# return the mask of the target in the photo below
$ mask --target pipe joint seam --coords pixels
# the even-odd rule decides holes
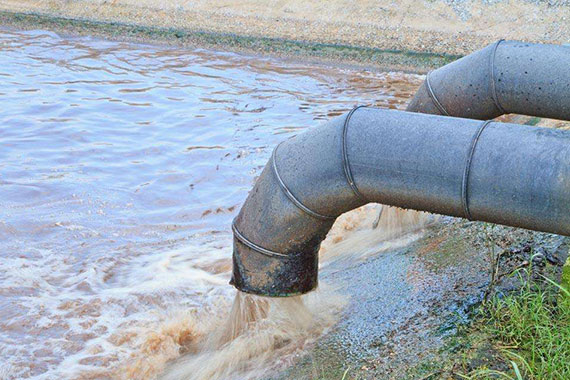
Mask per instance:
[[[447,116],[451,116],[445,108],[440,102],[435,94],[431,84],[430,76],[432,72],[430,72],[426,75],[426,79],[425,81],[428,92],[429,95],[432,100],[438,109],[442,114],[443,115]]]
[[[343,167],[344,171],[347,181],[351,188],[354,194],[363,202],[368,203],[368,201],[362,194],[359,190],[355,183],[350,166],[349,161],[347,145],[347,139],[348,127],[350,119],[356,110],[361,108],[365,108],[368,106],[362,105],[354,108],[348,113],[346,117],[343,125],[342,136],[342,153]]]
[[[287,259],[292,257],[292,256],[276,252],[262,247],[252,242],[239,232],[236,225],[235,219],[232,223],[232,229],[233,233],[237,240],[238,240],[243,244],[254,251],[269,257],[283,259]]]
[[[491,87],[492,97],[496,107],[501,114],[505,114],[507,113],[501,105],[499,101],[497,92],[496,88],[495,67],[495,59],[497,50],[499,46],[505,39],[499,39],[495,44],[492,52],[490,58],[490,75]]]
[[[336,219],[336,216],[323,215],[310,209],[306,206],[299,200],[295,196],[289,189],[281,177],[278,170],[277,166],[276,157],[277,151],[281,143],[274,149],[272,156],[272,166],[273,172],[277,180],[280,187],[289,200],[298,208],[305,213],[314,218],[322,220],[332,220]]]
[[[461,196],[462,204],[464,211],[465,218],[471,221],[472,219],[471,213],[469,208],[468,195],[468,184],[471,165],[475,150],[480,137],[485,129],[493,120],[487,120],[481,124],[477,131],[474,135],[472,140],[470,146],[466,160],[464,172],[462,180]]]

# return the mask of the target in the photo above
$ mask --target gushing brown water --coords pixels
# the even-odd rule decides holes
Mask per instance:
[[[337,322],[347,300],[330,286],[322,285],[318,290],[307,295],[288,298],[268,298],[237,292],[232,305],[219,305],[216,312],[207,311],[189,316],[176,317],[144,345],[145,358],[137,361],[120,372],[128,378],[147,378],[161,373],[160,378],[165,380],[246,379],[257,378],[290,364],[296,356]],[[427,214],[387,207],[382,213],[382,217],[378,223],[380,205],[368,205],[339,217],[323,244],[320,253],[325,274],[330,273],[329,264],[348,258],[353,261],[395,246],[407,244],[418,236],[413,234],[433,219]],[[220,307],[225,307],[226,313],[220,311]]]
[[[237,378],[252,377],[268,370],[268,361],[274,356],[280,356],[290,353],[304,343],[307,336],[311,331],[313,316],[304,305],[300,298],[292,299],[263,300],[253,296],[238,293],[235,298],[234,305],[225,326],[220,330],[213,333],[214,340],[206,340],[205,344],[197,355],[187,357],[176,363],[164,378],[169,379],[177,379],[184,378],[200,380],[219,378]],[[230,340],[228,333],[233,334]]]
[[[0,30],[0,101],[1,165],[0,200],[0,378],[130,379],[175,378],[251,378],[286,365],[336,322],[345,300],[326,281],[338,261],[366,257],[407,242],[411,237],[389,240],[398,226],[372,227],[378,216],[378,205],[369,205],[340,217],[321,249],[321,288],[299,299],[262,299],[238,294],[228,285],[231,267],[231,222],[276,143],[320,122],[342,114],[358,103],[401,110],[422,80],[422,76],[332,68],[217,52],[109,42],[85,38],[63,38],[47,31],[20,32]]]
[[[153,324],[147,329],[117,337],[117,344],[134,342],[134,350],[126,364],[117,368],[112,377],[123,379],[145,379],[158,377],[165,380],[246,379],[258,378],[291,364],[297,356],[337,322],[347,299],[338,292],[338,287],[334,288],[321,282],[320,288],[307,295],[288,298],[268,298],[236,292],[232,304],[225,299],[201,310],[181,310],[164,320],[158,329]],[[320,251],[321,263],[321,277],[339,269],[332,269],[331,264],[347,259],[353,262],[394,247],[405,245],[419,236],[413,234],[434,219],[427,214],[386,207],[378,220],[382,206],[371,204],[340,216],[323,243]],[[102,371],[79,377],[86,379],[107,373]]]
[[[231,309],[226,325],[222,327],[218,334],[213,335],[211,341],[208,345],[210,348],[217,349],[237,338],[248,330],[253,327],[255,323],[268,317],[270,305],[269,300],[264,298],[246,294],[238,291]],[[302,306],[302,301],[298,299],[299,306]]]
[[[211,314],[207,313],[175,317],[158,332],[150,335],[141,350],[145,356],[134,361],[118,372],[118,376],[126,379],[141,378],[151,378],[161,373],[160,379],[182,379],[195,380],[218,379],[246,379],[255,378],[291,363],[296,353],[301,351],[335,323],[345,302],[344,298],[329,290],[320,290],[313,294],[301,297],[271,299],[237,292],[232,306],[228,313]]]

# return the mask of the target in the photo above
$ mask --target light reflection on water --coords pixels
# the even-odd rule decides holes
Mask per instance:
[[[46,31],[20,32],[0,30],[0,356],[0,377],[15,378],[100,377],[130,357],[138,345],[124,333],[158,324],[173,308],[200,309],[233,297],[233,289],[228,286],[231,250],[230,223],[269,156],[274,145],[308,127],[341,114],[358,104],[373,104],[380,107],[402,108],[419,84],[422,77],[397,73],[381,73],[281,62],[277,60],[201,50],[110,42],[85,38],[62,38]]]

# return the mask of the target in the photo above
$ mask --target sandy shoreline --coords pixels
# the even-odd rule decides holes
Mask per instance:
[[[311,57],[369,64],[386,68],[418,71],[423,72],[476,50],[500,38],[549,43],[567,43],[570,32],[570,3],[565,1],[469,1],[456,2],[445,0],[420,1],[406,0],[394,1],[382,0],[307,2],[299,0],[271,1],[248,0],[237,3],[227,0],[213,2],[205,1],[167,0],[159,2],[155,0],[5,0],[0,3],[1,23],[29,27],[46,25],[51,29],[86,34],[101,34],[115,38],[154,40],[203,46],[218,46],[265,53]],[[43,21],[39,22],[32,17],[40,17]],[[22,14],[28,14],[28,18],[22,18]]]
[[[14,13],[0,10],[0,27],[19,30],[49,30],[64,36],[94,36],[109,40],[168,45],[236,52],[256,56],[269,56],[298,63],[321,64],[338,67],[370,69],[376,71],[397,71],[411,73],[425,73],[430,70],[440,67],[461,57],[457,55],[412,52],[333,44],[325,44],[265,37],[257,37],[199,31],[189,31],[184,29],[142,26],[125,23],[76,19],[32,13]]]

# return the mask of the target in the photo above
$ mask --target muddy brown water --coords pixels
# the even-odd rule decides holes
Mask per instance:
[[[325,283],[318,291],[301,299],[259,300],[239,295],[229,284],[231,258],[231,222],[275,146],[280,141],[361,104],[402,109],[423,78],[415,75],[351,70],[212,51],[110,42],[95,39],[62,37],[49,32],[0,30],[0,355],[0,379],[188,378],[255,378],[289,364],[338,319],[345,299]],[[402,226],[384,226],[370,230],[379,207],[372,204],[340,218],[323,247],[323,271],[334,258],[349,254],[361,257],[378,252],[391,233]],[[227,321],[232,306],[235,319]]]

